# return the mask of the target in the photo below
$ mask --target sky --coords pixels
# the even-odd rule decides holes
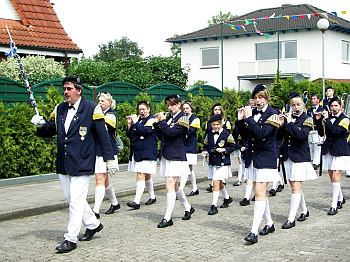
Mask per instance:
[[[240,16],[256,10],[277,7],[283,4],[309,4],[328,12],[337,12],[340,17],[350,21],[350,5],[343,3],[347,1],[327,1],[311,0],[307,1],[253,0],[248,1],[220,0],[178,0],[174,1],[162,0],[139,0],[129,1],[107,0],[51,0],[55,11],[65,30],[75,43],[83,50],[85,57],[90,57],[98,52],[100,44],[107,43],[110,41],[119,40],[126,35],[132,42],[137,42],[139,47],[143,50],[145,56],[171,56],[170,48],[171,44],[164,41],[176,34],[181,35],[199,30],[207,27],[209,21],[213,16],[218,15],[220,11]],[[346,15],[340,14],[341,11],[347,11]]]

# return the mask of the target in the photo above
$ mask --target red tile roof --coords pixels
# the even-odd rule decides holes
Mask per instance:
[[[81,53],[82,51],[72,40],[66,33],[57,16],[49,0],[11,0],[12,3],[21,19],[21,21],[9,20],[0,18],[0,45],[9,44],[9,38],[6,29],[6,25],[7,25],[14,40],[17,46],[37,48],[43,48],[65,50],[76,53]]]

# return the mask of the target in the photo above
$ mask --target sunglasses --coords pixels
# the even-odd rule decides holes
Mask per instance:
[[[98,97],[103,94],[110,95],[110,96],[112,95],[108,92],[99,92],[97,96]]]

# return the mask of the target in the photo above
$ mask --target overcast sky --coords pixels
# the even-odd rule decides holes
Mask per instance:
[[[140,0],[128,1],[106,0],[50,0],[54,4],[54,8],[63,26],[68,34],[77,45],[82,48],[86,57],[89,57],[98,52],[98,45],[102,43],[106,43],[111,40],[119,39],[124,36],[128,37],[131,41],[137,42],[139,46],[144,52],[144,56],[154,55],[171,56],[170,44],[165,42],[166,39],[178,34],[186,34],[206,27],[209,19],[220,12],[226,13],[231,12],[231,14],[240,16],[255,10],[281,6],[283,4],[302,4],[307,3],[328,12],[337,12],[339,16],[350,21],[350,5],[345,1],[323,1],[311,0],[307,1],[253,0],[246,1],[222,0],[177,0],[173,1],[163,0]],[[342,11],[347,11],[346,15],[339,14]]]

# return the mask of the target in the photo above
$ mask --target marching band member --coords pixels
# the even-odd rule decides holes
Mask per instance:
[[[120,209],[120,204],[119,204],[115,194],[115,191],[112,185],[109,181],[109,175],[108,177],[106,162],[103,160],[101,146],[97,139],[96,148],[96,152],[95,175],[96,179],[95,196],[95,201],[93,211],[96,217],[100,219],[99,211],[103,200],[105,195],[106,194],[111,204],[110,208],[104,214],[113,214],[116,210]],[[105,122],[109,135],[109,139],[111,143],[113,150],[115,160],[118,162],[117,154],[118,152],[117,147],[115,142],[115,138],[117,127],[117,120],[115,115],[113,111],[116,105],[115,101],[109,93],[106,92],[98,94],[98,104],[100,105],[105,116]]]
[[[345,202],[341,189],[340,181],[341,182],[342,169],[347,171],[350,159],[349,154],[349,149],[347,145],[347,139],[349,128],[349,120],[342,112],[342,106],[341,99],[335,96],[329,101],[329,106],[331,113],[329,114],[327,110],[323,111],[323,116],[320,114],[316,115],[318,132],[323,133],[323,124],[326,137],[326,139],[321,149],[322,155],[323,170],[328,170],[329,176],[332,183],[332,202],[330,210],[328,211],[328,215],[335,215]]]
[[[311,99],[312,107],[307,110],[307,114],[313,118],[313,121],[315,125],[316,123],[316,114],[321,112],[325,109],[324,108],[320,106],[320,98],[318,94],[313,94],[311,97]],[[312,161],[314,169],[316,169],[318,168],[320,164],[321,150],[321,146],[317,145],[319,144],[309,143],[312,159]],[[315,128],[316,130],[316,125]]]
[[[186,134],[185,143],[185,148],[187,161],[189,165],[190,171],[189,178],[190,176],[190,181],[192,185],[192,191],[187,195],[190,196],[199,195],[199,190],[197,186],[196,180],[195,173],[193,169],[193,165],[197,165],[197,131],[200,127],[200,120],[197,116],[193,114],[194,110],[190,101],[183,102],[181,107],[183,112],[189,119],[189,128]],[[183,190],[187,180],[187,176],[183,176],[185,177],[181,177],[180,186]]]
[[[298,92],[292,92],[289,97],[293,115],[291,114],[280,115],[280,119],[281,131],[284,132],[284,141],[282,149],[283,154],[283,158],[287,179],[288,179],[292,189],[289,217],[282,226],[282,229],[288,229],[295,226],[295,219],[298,208],[300,206],[302,210],[300,217],[296,220],[303,221],[310,215],[305,203],[304,195],[302,189],[302,182],[308,180],[313,180],[318,178],[311,164],[311,160],[310,151],[308,143],[308,135],[311,130],[313,130],[314,126],[312,118],[306,115],[304,111],[305,106],[302,98]]]
[[[266,235],[275,231],[275,228],[271,217],[268,200],[266,193],[268,182],[280,179],[277,169],[277,159],[278,155],[276,147],[276,134],[279,124],[278,112],[271,107],[268,103],[270,99],[270,95],[265,85],[259,84],[254,89],[252,96],[256,103],[257,109],[252,110],[250,106],[247,106],[242,109],[238,110],[238,123],[239,133],[247,139],[248,145],[248,149],[246,150],[245,175],[252,180],[255,188],[255,193],[254,216],[251,232],[243,240],[253,243],[258,242],[258,234],[259,226],[263,217],[266,223],[266,225],[260,233],[262,235]]]
[[[223,129],[222,119],[222,115],[213,115],[209,121],[212,127],[212,131],[207,134],[203,146],[203,151],[201,155],[203,158],[209,155],[209,159],[208,163],[209,167],[208,172],[208,178],[213,180],[213,184],[212,203],[210,211],[209,210],[208,215],[214,215],[218,213],[217,207],[217,203],[220,190],[224,197],[224,201],[220,208],[227,208],[233,200],[229,195],[225,187],[225,180],[232,176],[231,167],[230,155],[238,146],[236,145],[232,136],[228,131]]]
[[[110,142],[108,133],[105,126],[104,115],[100,106],[93,102],[87,100],[83,95],[83,89],[81,77],[75,76],[67,76],[62,80],[63,91],[66,101],[57,105],[49,121],[45,121],[42,116],[34,115],[31,121],[37,128],[37,134],[42,137],[51,137],[57,134],[56,172],[59,176],[64,195],[69,205],[69,220],[67,228],[68,233],[64,234],[65,241],[62,244],[56,247],[57,253],[67,253],[77,248],[77,243],[76,245],[82,222],[86,228],[85,234],[78,239],[81,241],[90,241],[94,235],[102,230],[103,226],[93,213],[86,199],[87,197],[90,179],[90,175],[94,174],[95,168],[96,152],[95,148],[97,138],[100,142],[103,157],[107,164],[109,174],[117,174],[117,164],[115,160],[112,146]]]
[[[161,112],[155,115],[157,124],[155,126],[160,133],[161,137],[161,150],[160,155],[161,159],[160,164],[160,175],[165,177],[165,182],[167,195],[166,200],[166,211],[164,217],[157,227],[160,228],[168,227],[173,225],[171,215],[175,205],[176,197],[181,201],[185,209],[185,215],[181,218],[188,221],[195,210],[188,202],[183,190],[178,185],[179,177],[189,175],[189,167],[187,162],[184,141],[187,132],[189,128],[189,119],[180,111],[181,103],[180,96],[176,94],[166,96],[165,100],[170,114],[166,118],[164,112]]]
[[[211,113],[210,118],[215,115],[221,115],[223,119],[223,129],[225,129],[231,132],[231,124],[229,120],[225,117],[225,114],[222,106],[221,103],[217,103],[213,105],[211,109]],[[206,123],[205,136],[210,132],[212,131],[212,128],[209,122],[209,121]],[[209,192],[212,192],[212,186],[213,188],[212,182],[211,182],[206,190]]]
[[[331,100],[334,96],[334,87],[330,86],[328,86],[325,91],[326,93],[326,97],[322,102],[322,107],[328,111],[330,113],[331,111],[330,106],[330,102]]]
[[[153,125],[155,122],[155,118],[150,113],[150,104],[146,101],[139,101],[137,105],[139,116],[134,114],[128,117],[128,127],[126,133],[130,140],[130,151],[128,171],[137,173],[136,180],[136,194],[133,202],[128,202],[127,205],[132,208],[136,209],[140,209],[140,201],[146,186],[149,196],[149,198],[145,205],[150,205],[156,203],[156,198],[154,192],[152,176],[156,174],[157,158],[157,135]]]

